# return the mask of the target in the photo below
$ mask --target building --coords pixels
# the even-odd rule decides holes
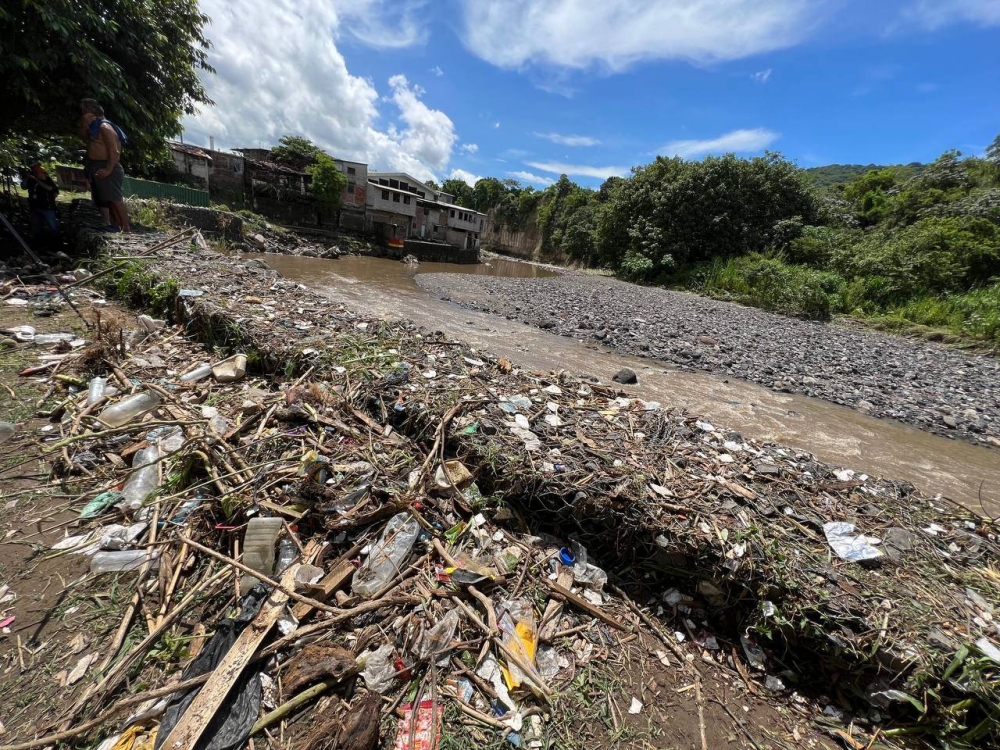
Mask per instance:
[[[167,145],[177,169],[180,174],[185,176],[192,186],[205,190],[209,190],[210,184],[210,175],[212,168],[212,157],[203,149],[183,143],[168,141]]]
[[[236,208],[244,205],[244,178],[245,160],[243,155],[210,149],[206,151],[211,158],[211,166],[209,188],[212,200]]]
[[[342,172],[348,180],[341,198],[341,208],[339,220],[339,227],[361,232],[366,230],[366,220],[368,181],[368,168],[366,163],[335,159],[338,170]]]
[[[370,229],[385,239],[420,239],[425,241],[442,243],[466,249],[478,249],[479,237],[485,225],[486,215],[454,204],[454,196],[443,191],[434,189],[405,173],[397,172],[369,172],[368,208]]]

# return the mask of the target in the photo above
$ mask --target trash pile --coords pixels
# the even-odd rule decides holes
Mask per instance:
[[[213,736],[212,747],[231,747],[336,689],[340,695],[302,747],[371,747],[383,715],[394,714],[396,748],[434,747],[445,711],[453,711],[519,746],[542,747],[554,699],[579,664],[642,620],[685,663],[682,643],[773,691],[835,689],[842,702],[874,709],[914,730],[994,742],[1000,735],[998,544],[995,525],[943,499],[923,497],[910,486],[819,464],[808,455],[744,439],[696,417],[624,396],[616,389],[565,373],[537,374],[406,323],[361,318],[254,261],[241,262],[193,245],[119,237],[102,239],[119,256],[155,254],[154,279],[176,288],[174,316],[186,334],[217,348],[210,360],[177,328],[152,320],[138,324],[119,363],[83,347],[74,356],[106,380],[68,383],[65,410],[47,450],[61,457],[60,471],[87,472],[96,486],[78,501],[84,523],[61,553],[93,553],[91,572],[138,570],[138,592],[94,683],[66,714],[78,733],[108,725],[102,710],[154,711],[155,747],[192,747],[197,737]],[[207,642],[194,636],[182,681],[121,701],[124,679],[166,632],[196,623],[215,633]],[[673,633],[633,606],[617,586],[642,595]],[[132,616],[145,619],[147,636],[123,654]],[[69,356],[47,378],[74,368]]]

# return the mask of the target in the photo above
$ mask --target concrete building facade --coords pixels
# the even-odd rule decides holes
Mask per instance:
[[[183,143],[168,141],[167,145],[177,170],[189,180],[193,187],[209,190],[210,186],[210,176],[212,168],[212,157],[203,149]]]

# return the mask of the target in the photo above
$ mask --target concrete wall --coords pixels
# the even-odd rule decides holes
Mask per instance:
[[[413,239],[405,240],[401,255],[411,254],[422,262],[433,262],[467,264],[479,264],[479,254],[478,249],[463,249],[439,243],[425,242]]]
[[[367,191],[367,206],[369,211],[383,212],[405,216],[412,220],[416,215],[416,208],[417,196],[404,193],[389,188],[369,185]],[[409,198],[409,203],[405,202]],[[409,220],[406,225],[409,226]]]
[[[170,217],[181,219],[185,225],[196,227],[204,233],[214,236],[219,236],[231,242],[236,242],[242,239],[243,225],[243,219],[239,216],[230,212],[166,202],[165,209]]]
[[[244,186],[244,160],[242,156],[221,151],[207,151],[212,158],[211,173],[209,183],[209,191],[213,200],[232,206],[241,206],[245,205]]]
[[[209,189],[211,166],[210,160],[178,150],[171,149],[171,153],[175,165],[181,174],[189,176],[195,186],[205,189]]]

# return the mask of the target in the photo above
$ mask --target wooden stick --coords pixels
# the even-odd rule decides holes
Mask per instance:
[[[192,750],[224,701],[230,689],[239,677],[284,610],[288,597],[286,589],[294,586],[294,576],[300,565],[294,564],[287,569],[282,578],[281,586],[274,589],[252,623],[246,627],[219,664],[213,671],[212,676],[193,700],[161,745],[164,750]]]
[[[599,619],[606,624],[620,630],[627,632],[632,632],[630,628],[617,621],[605,612],[593,605],[582,597],[572,592],[570,589],[548,579],[543,579],[552,591],[556,594],[563,597],[572,604]]]
[[[292,713],[300,707],[308,703],[329,689],[341,682],[340,678],[328,678],[300,693],[259,719],[253,726],[250,732],[250,737],[263,730]]]
[[[319,596],[321,601],[327,599],[351,577],[356,569],[351,561],[360,551],[364,546],[357,544],[339,558],[331,570],[318,584],[321,589]],[[300,602],[293,608],[292,612],[296,619],[300,620],[312,611],[312,606]]]
[[[280,583],[249,567],[180,534],[180,540],[192,548],[200,551],[224,563],[252,576],[268,586],[280,590],[288,597],[316,609],[333,614],[342,614],[344,610],[338,609],[312,598],[300,594],[294,590],[294,578],[291,585],[285,585],[284,580]]]

